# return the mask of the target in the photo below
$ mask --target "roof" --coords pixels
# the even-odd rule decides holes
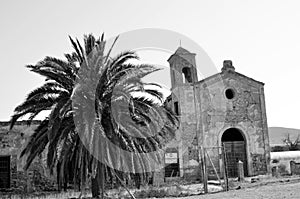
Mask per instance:
[[[180,46],[179,48],[178,46],[178,48],[175,52],[174,54],[180,55],[185,54],[192,54],[192,53],[185,49]]]
[[[194,53],[192,53],[185,49],[181,47],[178,47],[174,54],[171,55],[167,61],[170,61],[172,57],[177,56],[182,58],[188,61],[189,62],[194,63],[192,62],[191,62],[194,58],[196,54]]]
[[[221,75],[222,76],[226,74],[231,73],[239,76],[243,78],[259,84],[262,85],[264,85],[264,83],[256,80],[240,73],[236,72],[231,60],[224,60],[223,65],[222,71],[221,72],[210,76],[197,82],[195,82],[195,84],[200,83],[200,84],[204,82],[217,77]],[[178,56],[186,60],[190,63],[195,63],[191,61],[194,59],[195,53],[192,53],[180,46],[181,47],[178,47],[174,54],[171,55],[168,60],[169,62],[174,56]]]
[[[264,83],[258,81],[246,76],[235,71],[235,67],[232,65],[232,61],[230,60],[224,60],[222,70],[221,68],[221,72],[208,77],[198,82],[201,83],[207,81],[216,77],[221,76],[222,79],[224,75],[226,79],[226,77],[225,75],[231,74],[239,76],[243,78],[259,84],[264,85]]]
[[[208,77],[197,82],[198,83],[202,83],[208,80],[218,77],[220,75],[222,75],[226,73],[227,72],[222,71],[222,72],[212,75]],[[231,72],[239,76],[249,80],[255,82],[259,84],[264,85],[264,83],[256,80],[240,73],[233,71],[235,72]]]

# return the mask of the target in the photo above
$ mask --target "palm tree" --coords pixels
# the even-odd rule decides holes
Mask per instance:
[[[149,65],[134,65],[127,62],[131,59],[138,59],[137,55],[130,51],[124,52],[113,58],[109,57],[111,49],[105,54],[105,42],[103,37],[96,39],[91,35],[84,37],[84,49],[78,40],[70,39],[75,52],[65,55],[68,61],[48,57],[34,65],[27,66],[32,71],[46,77],[46,81],[44,85],[32,91],[21,105],[17,106],[11,120],[11,129],[19,118],[29,114],[28,124],[41,112],[50,109],[50,114],[38,126],[24,150],[22,151],[21,156],[27,155],[25,170],[29,167],[35,157],[47,149],[47,164],[52,174],[55,168],[59,189],[70,180],[83,189],[90,175],[92,179],[92,191],[93,197],[104,194],[104,181],[107,176],[115,176],[120,180],[117,170],[129,172],[134,173],[143,173],[150,170],[152,160],[160,161],[161,153],[150,153],[161,149],[174,135],[175,130],[178,126],[178,121],[174,114],[163,102],[163,94],[156,90],[147,88],[148,84],[141,81],[143,77],[159,69]],[[118,146],[127,154],[134,154],[135,158],[130,161],[125,161],[127,157],[117,157],[114,146]],[[123,164],[117,164],[120,160]]]

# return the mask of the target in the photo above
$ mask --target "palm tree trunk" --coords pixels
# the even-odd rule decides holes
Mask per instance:
[[[98,179],[98,175],[97,173],[94,179],[93,177],[91,182],[92,184],[92,197],[95,198],[99,197],[100,195],[100,189]]]
[[[101,199],[104,199],[105,185],[105,169],[103,164],[101,163],[100,162],[101,167],[100,165],[100,185],[101,195]]]
[[[92,186],[92,197],[95,198],[99,198],[103,199],[104,197],[105,188],[104,186],[105,182],[104,173],[104,165],[102,163],[98,163],[98,166],[95,178],[92,178],[92,182],[91,180]]]

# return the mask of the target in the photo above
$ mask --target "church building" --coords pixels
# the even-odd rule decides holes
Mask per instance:
[[[209,179],[216,179],[216,173],[222,178],[224,174],[224,165],[226,166],[228,177],[237,177],[237,162],[243,162],[245,176],[251,176],[270,173],[270,150],[264,91],[264,83],[255,80],[237,72],[231,61],[224,61],[221,72],[198,81],[197,67],[195,59],[196,55],[180,47],[169,58],[171,81],[171,94],[167,99],[167,105],[173,109],[180,121],[180,125],[176,132],[176,137],[166,148],[164,161],[160,171],[154,173],[154,183],[176,179],[195,180],[202,180],[202,173],[201,160],[206,157],[207,174]],[[28,190],[40,188],[52,189],[55,185],[55,179],[49,177],[49,172],[46,167],[46,152],[35,159],[28,171],[23,171],[24,159],[17,158],[40,122],[35,120],[30,127],[26,125],[26,121],[16,122],[14,129],[9,130],[9,122],[0,122],[0,188],[20,188]]]
[[[266,174],[270,172],[270,150],[266,112],[264,90],[264,83],[258,81],[236,72],[235,68],[230,60],[224,60],[221,72],[201,80],[198,80],[197,69],[195,58],[196,54],[192,53],[180,46],[176,51],[168,60],[170,65],[171,85],[172,95],[167,99],[169,104],[180,119],[180,126],[176,133],[176,140],[169,144],[166,150],[165,157],[165,167],[163,173],[165,179],[177,177],[187,179],[201,179],[201,170],[200,164],[203,151],[206,155],[206,159],[208,171],[208,178],[213,177],[216,172],[221,178],[224,174],[224,163],[225,163],[229,177],[237,177],[237,162],[243,162],[245,176],[252,176],[262,174]],[[224,151],[225,159],[222,158],[222,151]]]

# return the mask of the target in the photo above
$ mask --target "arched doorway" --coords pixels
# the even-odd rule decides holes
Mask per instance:
[[[222,136],[221,140],[224,147],[224,150],[226,155],[226,159],[228,174],[229,177],[237,177],[238,175],[238,165],[237,163],[240,159],[244,164],[244,172],[246,177],[248,174],[247,164],[246,145],[246,140],[242,132],[239,130],[235,128],[230,128],[225,131]]]

